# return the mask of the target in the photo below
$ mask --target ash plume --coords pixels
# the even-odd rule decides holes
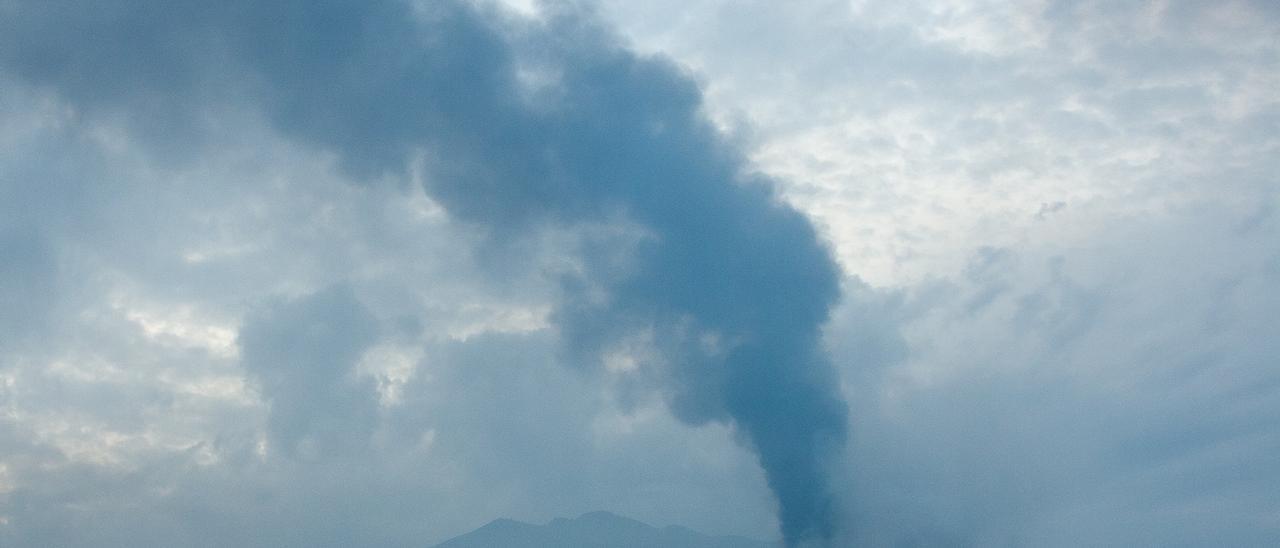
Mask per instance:
[[[747,172],[743,154],[719,134],[702,113],[700,88],[672,62],[628,52],[577,8],[548,6],[541,20],[527,21],[463,2],[338,1],[198,2],[184,0],[65,2],[54,1],[6,3],[0,25],[0,62],[6,72],[53,90],[88,116],[123,116],[139,139],[163,150],[197,146],[204,103],[248,106],[292,140],[335,153],[343,170],[357,181],[404,174],[420,158],[427,192],[456,219],[485,228],[496,239],[510,239],[539,227],[575,228],[624,218],[644,235],[626,247],[626,268],[614,268],[611,253],[582,253],[582,276],[568,280],[554,319],[570,355],[597,361],[629,335],[648,329],[662,353],[656,377],[676,416],[693,425],[717,420],[734,426],[757,456],[778,503],[782,533],[787,543],[822,542],[836,533],[835,510],[825,462],[845,444],[847,412],[832,367],[820,344],[820,330],[839,295],[837,268],[806,217],[780,202],[770,180]]]

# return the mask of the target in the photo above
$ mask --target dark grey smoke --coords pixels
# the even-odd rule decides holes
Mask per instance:
[[[68,2],[46,1],[6,3],[0,18],[0,57],[5,71],[38,85],[49,86],[89,117],[120,117],[166,159],[193,153],[202,126],[219,106],[257,108],[282,134],[336,154],[344,171],[359,181],[403,174],[413,158],[422,158],[427,189],[456,219],[485,228],[498,243],[547,225],[571,229],[623,219],[644,232],[622,251],[584,249],[582,274],[565,280],[565,298],[555,316],[570,356],[596,363],[626,337],[651,332],[662,357],[650,365],[677,416],[690,423],[732,422],[757,454],[779,503],[783,535],[789,543],[830,538],[837,524],[824,462],[845,443],[846,408],[818,334],[838,296],[837,269],[806,218],[779,202],[769,180],[745,174],[741,153],[722,139],[700,113],[700,89],[671,63],[623,50],[586,15],[565,7],[534,24],[460,2],[331,1],[201,2],[180,0]]]

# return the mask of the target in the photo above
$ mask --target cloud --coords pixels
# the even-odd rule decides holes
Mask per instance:
[[[602,11],[642,51],[662,52],[689,66],[706,85],[707,108],[722,126],[746,126],[753,164],[784,181],[783,194],[830,234],[843,268],[878,286],[902,286],[963,269],[977,247],[1024,245],[1040,203],[1092,208],[1107,216],[1162,210],[1192,189],[1211,183],[1256,185],[1258,176],[1234,171],[1271,167],[1265,128],[1274,129],[1275,46],[1273,9],[1253,1],[1204,6],[1192,3],[1023,3],[1013,7],[966,0],[928,6],[916,3],[814,1],[796,5],[709,0],[698,2],[605,2]],[[1092,239],[1091,225],[1061,227],[1056,237]]]
[[[1275,449],[1276,391],[1275,342],[1266,333],[1278,300],[1274,215],[1261,213],[1243,230],[1234,201],[1207,198],[1194,208],[1140,221],[1113,221],[1104,226],[1112,237],[1069,252],[1035,245],[977,256],[968,277],[914,288],[896,298],[865,303],[881,317],[895,317],[908,354],[890,355],[874,373],[847,371],[855,436],[848,470],[856,509],[849,517],[857,541],[875,544],[896,542],[1064,545],[1105,542],[1141,544],[1195,543],[1265,544],[1275,533],[1275,504],[1263,502],[1278,480],[1270,458]],[[839,341],[859,326],[837,320],[832,337]],[[855,354],[847,363],[864,363],[868,358]],[[839,359],[857,348],[836,351]]]
[[[257,384],[270,408],[268,427],[272,442],[285,452],[332,455],[359,448],[369,437],[377,420],[378,394],[373,379],[358,376],[355,367],[361,356],[378,338],[377,320],[357,301],[350,287],[336,286],[293,302],[283,303],[248,318],[239,331],[239,340],[243,366]]]
[[[0,257],[4,257],[4,266],[0,268],[0,279],[3,283],[0,292],[0,309],[5,310],[0,316],[0,330],[6,335],[0,336],[0,352],[19,343],[25,334],[38,330],[47,313],[48,300],[56,276],[57,268],[48,246],[38,232],[26,227],[0,231]]]

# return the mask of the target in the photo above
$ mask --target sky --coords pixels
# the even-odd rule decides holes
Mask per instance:
[[[1280,10],[1270,1],[1052,2],[826,0],[225,2],[106,0],[92,3],[0,0],[0,546],[428,546],[502,517],[537,523],[603,509],[649,523],[812,545],[1276,545],[1280,536],[1280,154]]]

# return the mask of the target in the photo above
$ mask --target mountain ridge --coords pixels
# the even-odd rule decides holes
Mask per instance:
[[[595,511],[583,514],[574,519],[556,518],[543,525],[536,525],[507,518],[498,518],[472,531],[437,544],[434,548],[556,548],[571,546],[585,548],[775,548],[780,545],[739,536],[711,536],[682,526],[670,525],[660,528],[606,511]]]

